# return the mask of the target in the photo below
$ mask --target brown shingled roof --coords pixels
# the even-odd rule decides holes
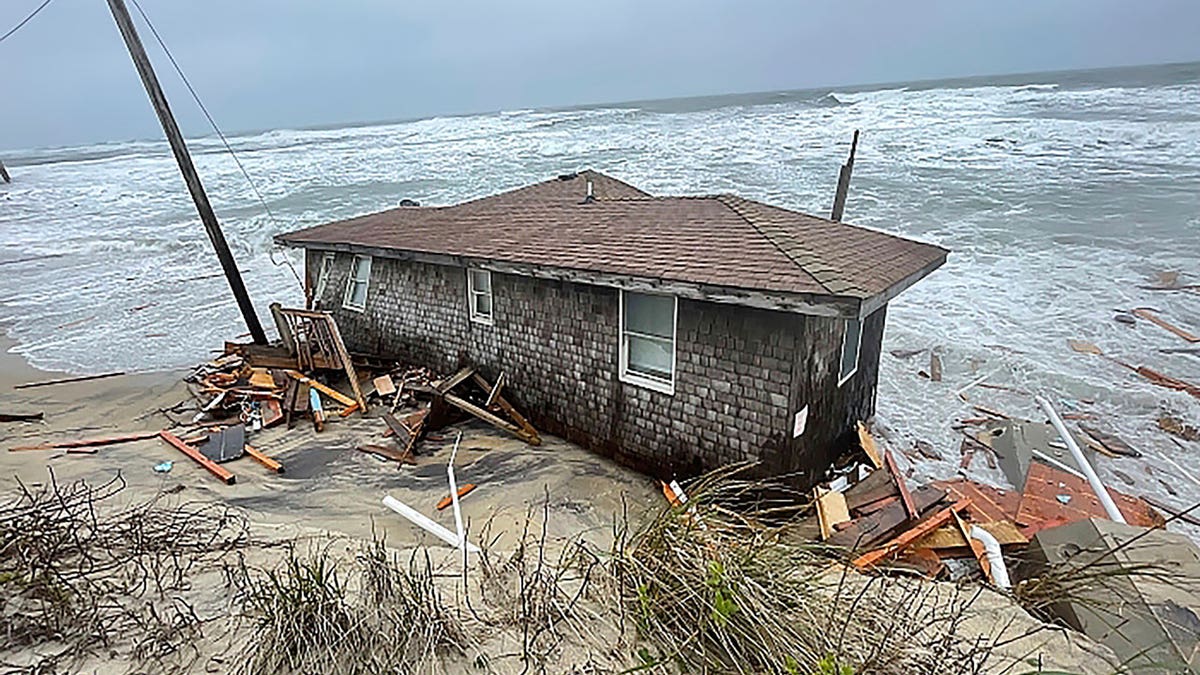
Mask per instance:
[[[872,297],[941,265],[947,252],[941,248],[728,195],[705,197],[654,197],[618,180],[590,170],[573,178],[555,179],[449,207],[404,207],[280,235],[280,243],[318,248],[345,245],[444,255],[754,290],[825,296]],[[594,201],[585,201],[586,181],[593,184]]]

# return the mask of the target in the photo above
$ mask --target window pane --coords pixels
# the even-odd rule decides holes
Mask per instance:
[[[856,370],[861,337],[861,322],[857,320],[846,320],[840,366],[839,379],[844,379]]]
[[[670,380],[672,371],[672,343],[648,339],[630,335],[627,336],[629,353],[628,358],[628,370],[636,373]]]
[[[625,327],[626,331],[668,338],[673,338],[675,298],[668,296],[645,295],[633,293],[625,293]]]
[[[479,270],[470,270],[472,290],[483,292],[490,292],[490,275],[488,272]]]
[[[490,294],[477,293],[473,295],[475,302],[475,311],[477,316],[490,317],[492,309],[491,302],[491,298]]]
[[[360,307],[366,306],[365,305],[367,290],[367,284],[363,282],[354,281],[351,297],[351,304]]]
[[[365,283],[370,278],[371,258],[367,257],[359,257],[355,259],[355,264],[354,277],[356,281]]]

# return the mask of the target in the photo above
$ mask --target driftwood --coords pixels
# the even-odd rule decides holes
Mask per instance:
[[[72,377],[41,381],[31,382],[15,385],[12,389],[23,389],[55,385],[88,381],[114,377],[124,375],[125,371],[118,371],[109,373]]]

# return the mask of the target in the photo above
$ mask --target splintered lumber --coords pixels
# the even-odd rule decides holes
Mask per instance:
[[[464,497],[475,489],[477,485],[472,483],[468,483],[458,487],[457,496],[460,498]],[[451,505],[453,500],[449,495],[441,499],[436,505],[436,509],[440,511],[443,510]]]
[[[844,494],[836,491],[828,491],[818,497],[816,501],[816,509],[821,532],[822,541],[828,539],[834,532],[835,526],[850,521],[851,519]]]
[[[353,406],[357,406],[357,402],[352,398],[316,380],[304,375],[298,371],[289,369],[285,371],[289,376],[304,384],[349,407]]]
[[[249,445],[245,445],[244,448],[247,455],[275,473],[282,474],[285,470],[282,464]]]
[[[968,548],[968,536],[955,526],[947,525],[930,532],[914,545],[915,548],[923,548],[937,550],[959,550]],[[1018,526],[1011,521],[1005,520],[987,522],[977,522],[973,524],[990,533],[1003,546],[1025,545],[1030,540],[1022,534]],[[969,515],[980,514],[978,502],[973,500]]]
[[[505,373],[501,372],[497,379],[495,384],[490,390],[484,406],[485,408],[489,408],[493,405],[500,394],[506,377]]]
[[[957,530],[961,535],[969,546],[981,570],[988,581],[995,585],[995,580],[992,574],[991,567],[991,563],[987,555],[986,548],[982,542],[970,536],[970,530],[958,513],[951,513]]]
[[[1168,322],[1157,315],[1154,311],[1146,308],[1133,309],[1131,313],[1138,317],[1146,320],[1168,331],[1190,343],[1200,342],[1200,337],[1193,334]]]
[[[200,451],[184,442],[173,434],[165,430],[158,433],[161,438],[199,464],[227,485],[233,485],[236,481],[235,476],[228,470],[205,457]]]
[[[361,444],[356,448],[361,452],[375,455],[384,459],[402,464],[406,463],[411,464],[416,464],[415,460],[411,452],[406,450],[401,451],[389,446],[374,444]]]
[[[1128,445],[1124,440],[1116,436],[1085,424],[1079,423],[1078,426],[1081,431],[1099,444],[1103,450],[1111,454],[1137,458],[1142,456],[1142,453]]]
[[[856,558],[853,563],[856,567],[863,569],[872,566],[898,552],[930,532],[948,523],[957,513],[969,507],[971,503],[969,499],[963,499],[925,519],[911,529],[904,532],[879,549],[870,552]]]
[[[12,386],[14,389],[23,389],[63,384],[81,382],[114,377],[124,375],[125,371],[118,371],[101,374],[80,376],[48,380],[29,382]]]
[[[509,432],[531,445],[538,445],[541,441],[536,432],[531,433],[529,428],[525,428],[509,422],[482,408],[447,392],[444,396],[445,401],[474,416],[498,428]]]
[[[930,367],[929,374],[931,382],[942,382],[942,366],[941,359],[935,351],[931,350],[930,355]]]
[[[1158,372],[1146,366],[1140,366],[1134,369],[1137,373],[1148,380],[1155,385],[1166,388],[1185,392],[1197,398],[1200,398],[1200,385],[1193,384]]]
[[[856,426],[859,443],[862,448],[876,469],[881,469],[884,465],[873,437],[870,433],[866,426],[862,421],[858,421]]]
[[[349,354],[346,348],[335,320],[330,315],[326,314],[329,331],[332,336],[335,350],[341,361],[354,394],[358,409],[365,415],[367,408],[365,398],[359,386],[358,377]],[[343,416],[349,414],[344,412]]]
[[[453,375],[446,379],[439,382],[434,383],[434,388],[437,393],[443,395],[449,392],[475,373],[475,368],[467,366],[461,369]]]
[[[848,527],[833,534],[828,541],[830,545],[850,549],[869,549],[897,535],[910,520],[905,509],[897,500],[869,516],[865,516],[851,522]],[[923,486],[912,492],[912,496],[919,512],[923,512],[931,508],[945,498],[947,490],[932,486]]]
[[[268,369],[262,368],[252,368],[248,381],[251,387],[266,390],[272,390],[276,388],[275,380]]]
[[[861,481],[847,489],[844,493],[848,508],[852,511],[859,511],[865,506],[897,495],[896,489],[889,472],[878,468]]]
[[[426,408],[406,416],[403,421],[397,419],[393,414],[389,412],[382,415],[384,421],[405,453],[411,455],[415,454],[415,445],[420,436],[430,409]]]
[[[51,442],[36,445],[16,446],[9,448],[10,451],[40,450],[45,449],[90,447],[101,446],[147,439],[158,436],[160,432],[156,431],[150,431],[87,439]]]
[[[910,518],[916,518],[919,514],[911,494],[904,479],[895,463],[894,459],[890,451],[884,452],[884,463],[894,482],[899,493],[901,504]]]
[[[504,412],[521,428],[529,438],[522,438],[532,445],[539,445],[541,441],[537,431],[527,419],[522,415],[507,401],[503,395],[497,393],[494,402]],[[490,390],[492,389],[487,380],[477,373],[472,373],[473,379],[479,386],[485,390]]]

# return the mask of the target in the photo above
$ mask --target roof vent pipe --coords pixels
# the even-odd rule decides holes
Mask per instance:
[[[595,201],[594,193],[593,188],[593,182],[589,179],[586,184],[586,195],[583,203],[590,203]]]

